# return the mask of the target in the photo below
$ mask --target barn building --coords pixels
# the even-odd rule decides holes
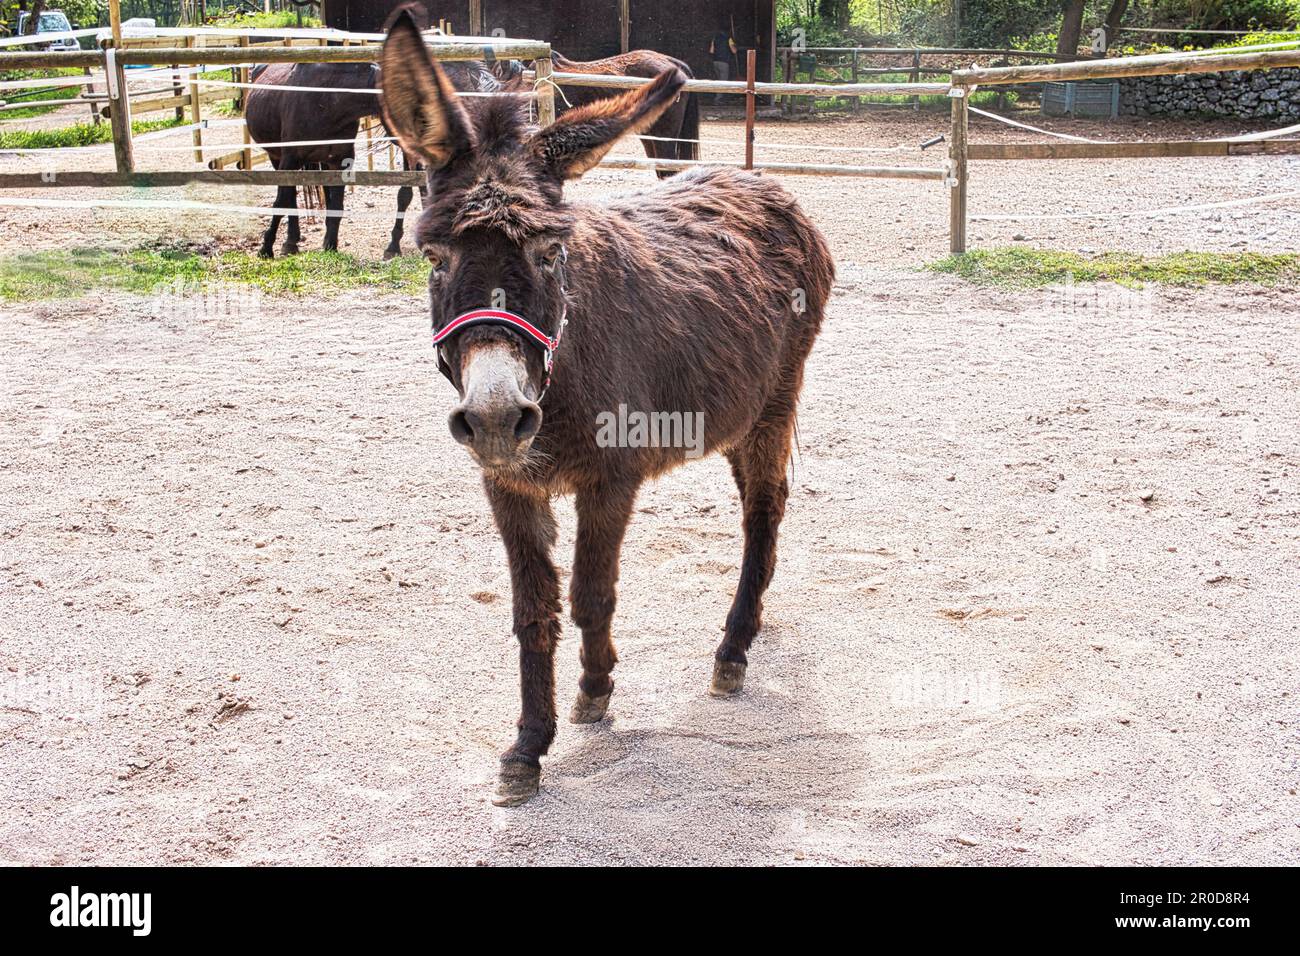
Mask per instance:
[[[775,0],[423,0],[430,12],[430,22],[450,21],[453,33],[476,36],[499,35],[547,42],[568,58],[578,60],[598,59],[632,49],[654,49],[688,62],[697,77],[713,77],[708,50],[710,39],[721,28],[730,30],[741,53],[733,63],[733,79],[742,79],[745,50],[756,49],[758,79],[770,79],[775,58]],[[378,31],[401,0],[323,0],[323,14],[326,26],[358,32]]]

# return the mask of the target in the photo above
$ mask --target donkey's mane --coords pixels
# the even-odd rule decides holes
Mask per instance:
[[[446,169],[432,173],[430,207],[432,214],[422,220],[417,241],[426,242],[448,234],[457,235],[473,229],[500,231],[517,244],[543,233],[567,231],[572,219],[557,207],[561,187],[531,159],[523,143],[534,130],[524,106],[517,98],[484,98],[463,103],[472,125],[476,147],[472,154],[455,157]]]

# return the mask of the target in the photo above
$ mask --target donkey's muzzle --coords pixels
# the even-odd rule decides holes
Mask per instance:
[[[539,431],[542,420],[541,408],[518,393],[503,400],[494,400],[478,403],[467,402],[457,407],[449,416],[449,428],[456,441],[472,450],[483,464],[493,466],[506,465],[515,459],[527,446]]]

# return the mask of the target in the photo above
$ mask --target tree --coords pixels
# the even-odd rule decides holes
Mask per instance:
[[[818,16],[825,22],[833,24],[840,29],[845,29],[849,25],[851,13],[849,0],[818,0],[817,9]]]
[[[1057,52],[1061,54],[1077,55],[1081,34],[1086,0],[1066,0],[1061,28],[1058,38]]]
[[[1105,21],[1105,36],[1108,47],[1115,42],[1125,14],[1129,5],[1129,0],[1112,0],[1110,8]]]
[[[22,31],[22,35],[31,35],[36,33],[39,25],[39,21],[46,5],[46,0],[34,0],[31,10],[27,18]]]

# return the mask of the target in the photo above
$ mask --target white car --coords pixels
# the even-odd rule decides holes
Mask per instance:
[[[152,38],[158,36],[155,18],[135,17],[123,21],[121,25],[121,33],[124,38],[129,39]],[[108,28],[102,28],[96,36],[96,41],[111,39],[112,31]]]
[[[46,34],[72,33],[74,28],[63,11],[56,10],[48,10],[41,13],[35,35]],[[81,49],[76,37],[61,37],[44,44],[33,44],[34,47],[49,51],[75,51]],[[29,16],[29,11],[23,11],[18,14],[17,35],[23,35]]]

